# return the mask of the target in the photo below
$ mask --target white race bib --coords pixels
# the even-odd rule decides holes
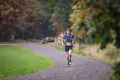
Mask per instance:
[[[71,46],[71,42],[66,42],[66,46]]]

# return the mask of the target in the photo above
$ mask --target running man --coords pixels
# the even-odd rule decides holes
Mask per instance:
[[[72,51],[73,45],[75,41],[74,37],[71,33],[71,29],[69,28],[67,28],[66,31],[66,33],[63,38],[63,42],[65,46],[66,57],[67,61],[67,67],[68,67],[72,64],[71,59],[72,55]]]

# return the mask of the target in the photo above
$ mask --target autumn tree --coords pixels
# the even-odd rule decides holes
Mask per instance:
[[[22,4],[20,1],[8,0],[1,0],[0,3],[0,16],[1,14],[0,19],[1,17],[0,28],[1,26],[0,31],[1,39],[4,39],[2,38],[6,36],[4,35],[9,35],[10,33],[14,34],[15,32],[13,28],[13,24],[17,23],[17,19],[16,18],[20,16],[23,11],[24,13],[24,10],[21,6],[20,8],[20,3],[21,5],[25,5],[26,4]]]
[[[79,32],[77,33],[81,34],[81,30],[84,30],[85,34],[86,35],[88,31],[89,32],[90,32],[88,36],[86,36],[86,40],[87,41],[95,41],[97,43],[101,43],[101,48],[107,47],[105,46],[109,43],[113,43],[114,41],[114,45],[118,47],[120,47],[120,36],[119,38],[120,32],[119,34],[120,30],[120,24],[119,19],[120,21],[120,14],[119,16],[120,10],[120,4],[119,6],[120,1],[118,0],[98,0],[100,1],[96,0],[74,0],[73,13],[69,16],[71,17],[70,20],[73,24],[72,28],[75,29],[76,29],[76,33]]]
[[[28,34],[34,35],[33,36],[34,40],[38,35],[40,32],[39,28],[41,24],[45,21],[44,17],[42,15],[43,10],[41,9],[40,4],[37,0],[27,0],[27,5],[28,11],[27,9],[28,13],[27,11],[27,17],[25,17],[25,22],[27,23],[23,25],[26,26],[25,32]],[[29,27],[29,31],[28,29]]]
[[[42,7],[44,11],[43,14],[46,18],[48,22],[46,22],[50,24],[48,25],[51,30],[52,28],[52,30],[57,32],[58,33],[62,31],[71,26],[71,24],[69,20],[69,15],[70,15],[72,11],[72,7],[71,9],[72,5],[72,2],[74,1],[70,0],[39,0],[41,3]]]
[[[33,32],[37,32],[38,29],[35,28],[39,27],[44,20],[41,14],[42,12],[42,11],[37,0],[26,0],[22,1],[18,0],[1,0],[0,3],[0,35],[1,39],[0,40],[7,40],[11,38],[14,38],[15,35],[22,34],[22,38],[24,37],[23,35],[27,28],[29,27],[33,28],[28,32],[30,33],[34,30],[36,29],[37,30]]]

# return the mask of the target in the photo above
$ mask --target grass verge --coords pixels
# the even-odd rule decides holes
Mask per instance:
[[[26,41],[27,40],[15,39],[13,40],[9,40],[4,42],[0,42],[0,44],[7,43],[7,44],[12,43],[17,43],[30,42],[40,42],[40,40],[34,39],[29,39]]]
[[[97,58],[93,56],[90,54],[88,54],[84,52],[81,50],[77,51],[79,50],[74,50],[73,48],[73,53],[79,55],[84,56],[89,58],[93,58],[93,59],[102,61],[110,64],[114,64],[116,62],[108,58]],[[60,45],[58,45],[53,48],[55,48],[59,50],[60,50],[64,51],[64,47]]]
[[[3,42],[0,42],[0,44],[7,43],[7,44],[12,43],[17,43],[28,42],[26,40],[16,39],[15,40],[11,40]]]
[[[15,46],[13,47],[0,47],[0,79],[13,77],[18,76],[20,76],[33,73],[40,71],[42,71],[46,69],[50,68],[54,66],[54,64],[53,60],[52,60],[49,58],[45,56],[38,54],[37,54],[33,52],[23,48],[24,47],[19,46]]]

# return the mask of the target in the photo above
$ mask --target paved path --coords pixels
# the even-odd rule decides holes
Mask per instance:
[[[82,57],[83,56],[73,55],[72,61],[72,65],[70,67],[66,67],[67,62],[66,61],[65,56],[65,52],[49,48],[36,43],[26,43],[21,45],[25,46],[24,47],[30,50],[37,52],[37,53],[45,55],[51,58],[55,61],[56,65],[52,68],[51,69],[36,73],[20,77],[19,77],[8,79],[6,80],[109,80],[106,74],[107,71],[111,69],[111,65],[103,62],[88,58]]]

